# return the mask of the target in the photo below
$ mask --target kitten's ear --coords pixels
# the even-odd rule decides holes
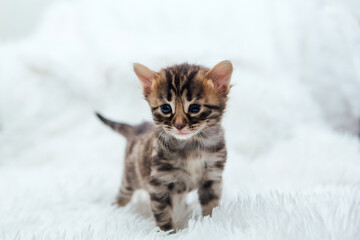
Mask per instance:
[[[214,86],[217,90],[224,93],[228,93],[229,88],[229,84],[230,82],[233,69],[232,63],[229,61],[222,61],[213,67],[210,71],[206,73],[205,77],[208,79],[211,79]]]
[[[136,63],[133,66],[135,74],[136,74],[139,79],[141,84],[142,84],[144,91],[144,93],[148,94],[151,92],[151,88],[153,80],[159,75],[143,65]]]

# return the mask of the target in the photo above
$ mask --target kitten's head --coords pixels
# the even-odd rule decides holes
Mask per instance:
[[[213,126],[220,123],[226,104],[230,81],[233,68],[231,62],[227,61],[219,62],[212,70],[202,66],[185,64],[177,65],[162,69],[158,72],[154,72],[140,64],[134,64],[134,70],[140,81],[143,87],[144,95],[150,106],[155,124],[163,129],[166,133],[170,134],[178,139],[188,139],[195,135],[208,126]]]

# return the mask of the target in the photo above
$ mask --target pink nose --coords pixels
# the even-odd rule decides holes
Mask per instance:
[[[183,129],[184,128],[186,124],[182,122],[178,123],[175,123],[174,126],[176,128],[179,130]]]

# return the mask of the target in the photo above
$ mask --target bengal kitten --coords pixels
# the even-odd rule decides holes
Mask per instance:
[[[117,204],[122,207],[130,201],[134,191],[141,188],[149,191],[152,211],[157,224],[162,230],[166,231],[174,228],[172,218],[172,208],[176,201],[182,200],[186,193],[198,189],[199,200],[202,208],[203,216],[211,215],[213,208],[219,205],[222,189],[222,175],[227,155],[223,130],[220,124],[226,105],[230,81],[233,69],[231,62],[224,61],[219,63],[211,70],[203,66],[184,64],[168,67],[155,72],[140,64],[134,64],[134,70],[142,85],[144,95],[151,108],[154,124],[146,122],[136,126],[111,121],[98,114],[99,119],[113,129],[127,138],[125,165],[120,191],[117,197]]]

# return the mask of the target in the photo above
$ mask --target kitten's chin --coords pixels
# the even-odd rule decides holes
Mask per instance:
[[[199,133],[204,127],[204,125],[199,128],[198,128],[194,131],[195,130],[191,131],[189,129],[185,128],[184,130],[180,130],[180,131],[174,128],[169,131],[167,131],[168,133],[169,134],[179,140],[185,141],[190,139]]]
[[[179,140],[187,140],[193,137],[196,133],[190,133],[182,134],[174,133],[170,133],[172,136]]]
[[[174,130],[172,131],[167,131],[168,134],[179,140],[188,140],[192,138],[192,137],[198,133],[199,132],[181,132]]]

